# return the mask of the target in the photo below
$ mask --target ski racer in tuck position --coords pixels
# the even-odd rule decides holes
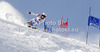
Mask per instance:
[[[28,22],[26,23],[28,23],[28,27],[31,28],[36,29],[36,27],[33,27],[44,22],[45,20],[46,15],[47,17],[46,13],[42,13],[42,15],[33,13],[32,12],[28,12],[28,14],[30,14],[38,17],[32,19]]]

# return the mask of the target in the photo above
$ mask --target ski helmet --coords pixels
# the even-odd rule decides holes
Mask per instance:
[[[41,15],[46,17],[48,15],[45,13],[41,13],[43,14]]]

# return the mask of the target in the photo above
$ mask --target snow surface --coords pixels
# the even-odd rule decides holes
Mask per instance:
[[[40,30],[30,29],[26,27],[18,25],[19,24],[24,24],[20,21],[24,19],[21,17],[19,16],[21,16],[19,12],[12,7],[6,2],[2,1],[1,3],[0,1],[0,10],[2,9],[2,13],[0,12],[0,52],[100,52],[100,48],[96,45],[87,45],[83,42],[81,42],[77,40],[74,39],[61,37],[60,35],[52,34],[41,31]],[[4,14],[8,14],[7,13],[11,15],[10,17],[9,17]],[[6,8],[6,7],[9,9],[8,11]],[[15,13],[10,12],[12,11]],[[8,12],[5,12],[6,11]],[[11,22],[8,22],[9,21]],[[13,22],[15,23],[12,23]]]
[[[25,20],[22,16],[12,5],[5,1],[0,1],[0,18],[6,20],[17,24],[22,25],[24,24]]]
[[[0,19],[0,52],[100,52],[100,48],[95,45],[87,45],[83,42],[78,41],[73,39],[61,37],[61,36],[55,34],[51,34],[41,31],[27,28],[27,27],[20,26],[13,23],[11,23],[7,21]]]

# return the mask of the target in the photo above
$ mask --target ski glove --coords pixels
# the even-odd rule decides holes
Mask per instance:
[[[41,20],[40,18],[39,21]]]
[[[29,10],[28,14],[32,14],[31,13]]]

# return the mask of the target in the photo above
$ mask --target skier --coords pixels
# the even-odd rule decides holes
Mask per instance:
[[[40,14],[37,14],[30,12],[27,13],[35,16],[37,16],[37,17],[30,20],[30,22],[28,22],[28,26],[29,28],[33,27],[31,28],[35,29],[37,28],[32,26],[35,26],[44,22],[45,21],[46,13],[42,13],[41,17]]]

